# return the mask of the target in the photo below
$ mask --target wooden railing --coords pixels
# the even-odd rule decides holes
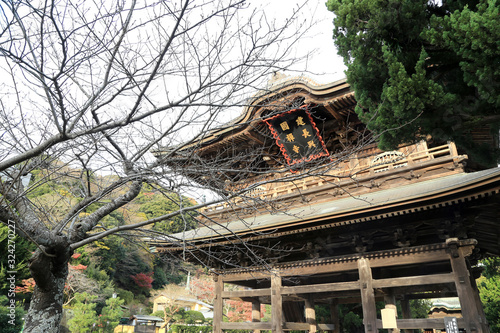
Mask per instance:
[[[315,172],[315,175],[306,177],[302,179],[276,185],[278,179],[263,186],[260,186],[253,190],[247,193],[246,198],[235,198],[230,203],[226,202],[219,204],[206,207],[202,212],[209,213],[224,210],[232,206],[245,206],[244,201],[253,198],[259,198],[263,200],[272,200],[283,197],[288,195],[292,195],[328,184],[335,184],[341,187],[343,182],[347,182],[352,183],[353,180],[359,181],[373,177],[380,178],[393,173],[406,170],[409,168],[417,169],[421,166],[434,160],[439,163],[438,159],[459,157],[458,155],[455,144],[451,142],[445,145],[429,148],[425,142],[421,142],[414,145],[404,147],[393,153],[394,159],[392,160],[383,159],[382,163],[371,164],[380,155],[355,158],[343,163],[334,169]],[[292,174],[286,173],[282,177],[292,176]]]

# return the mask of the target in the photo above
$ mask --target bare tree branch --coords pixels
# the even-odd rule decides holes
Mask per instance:
[[[251,120],[238,126],[253,126],[262,141],[262,147],[249,147],[241,151],[231,148],[205,154],[203,142],[210,141],[214,129],[236,131],[230,121],[257,96],[268,91],[267,78],[276,71],[288,68],[298,62],[292,51],[309,27],[298,18],[302,7],[296,8],[286,20],[279,23],[259,9],[252,9],[244,0],[180,0],[149,3],[134,0],[117,2],[0,0],[0,69],[5,79],[1,85],[8,94],[2,94],[0,116],[0,222],[16,221],[18,233],[39,246],[30,267],[37,286],[26,320],[25,332],[36,332],[43,326],[46,331],[57,332],[62,310],[62,293],[68,274],[67,265],[73,250],[113,234],[139,238],[159,233],[154,224],[178,218],[184,229],[192,228],[190,223],[200,217],[200,222],[228,232],[227,256],[246,255],[256,263],[267,264],[259,255],[266,246],[237,245],[245,241],[199,211],[208,205],[227,203],[237,215],[245,209],[275,211],[276,203],[250,195],[259,187],[277,181],[269,178],[261,157],[270,151],[274,139]],[[146,184],[153,185],[175,209],[163,215],[118,226],[104,221],[110,214],[127,209],[143,194]],[[283,159],[277,155],[272,159],[276,172],[285,174]],[[188,249],[197,244],[184,244],[181,239],[167,235],[165,239]],[[251,174],[262,179],[247,187],[240,181]],[[280,181],[293,181],[307,176],[286,176]],[[27,175],[32,175],[29,183],[22,185]],[[153,157],[152,151],[163,152]]]

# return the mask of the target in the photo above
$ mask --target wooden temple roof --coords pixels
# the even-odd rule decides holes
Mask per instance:
[[[228,219],[222,223],[199,228],[173,235],[162,242],[159,238],[156,245],[167,251],[179,251],[185,249],[185,246],[175,246],[179,239],[187,241],[192,247],[207,247],[233,242],[237,239],[248,241],[303,233],[314,230],[326,229],[353,224],[361,223],[443,207],[471,202],[477,199],[495,196],[500,193],[500,167],[472,173],[459,173],[410,184],[342,198],[331,197],[329,201],[287,209],[286,211],[255,215],[244,218]],[[497,232],[495,237],[491,240],[487,237],[476,237],[482,246],[486,248],[490,254],[500,255],[500,239]],[[492,235],[498,230],[490,230],[486,224],[483,232]]]

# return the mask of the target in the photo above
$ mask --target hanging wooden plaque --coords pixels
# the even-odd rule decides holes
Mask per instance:
[[[322,138],[313,118],[310,113],[307,106],[302,107],[284,112],[264,120],[267,124],[269,128],[288,164],[291,166],[304,162],[312,161],[321,157],[328,157],[329,153]]]

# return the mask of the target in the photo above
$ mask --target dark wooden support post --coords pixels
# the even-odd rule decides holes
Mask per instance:
[[[283,333],[283,316],[282,303],[281,288],[282,284],[281,277],[277,272],[273,272],[271,279],[271,301],[272,323],[272,333]]]
[[[480,298],[479,292],[476,281],[473,275],[474,274],[470,274],[470,282],[473,290],[473,294],[476,302],[476,304],[480,304],[481,306],[478,308],[480,317],[483,323],[484,322],[488,326],[488,330],[489,330],[489,326],[486,319],[486,314],[485,316],[483,305],[482,307],[482,302]],[[471,266],[469,261],[467,259],[467,268],[471,273]]]
[[[412,317],[411,311],[409,298],[406,296],[405,295],[401,301],[402,315],[403,319],[411,319]]]
[[[214,274],[215,289],[214,287],[215,295],[214,305],[213,312],[214,310],[213,323],[213,333],[222,333],[221,325],[223,321],[223,297],[222,299],[223,284],[222,277],[215,275]]]
[[[338,308],[338,301],[339,300],[335,299],[330,303],[330,311],[331,321],[334,325],[335,327],[333,331],[330,332],[334,333],[340,333],[339,311]]]
[[[372,333],[377,331],[376,320],[377,322],[374,291],[372,285],[372,275],[370,266],[368,260],[364,258],[360,258],[358,261],[359,278],[361,294],[363,313],[363,321],[365,329],[365,333]]]
[[[470,276],[465,257],[469,255],[472,250],[472,247],[458,247],[458,240],[454,238],[452,239],[447,239],[446,243],[448,246],[450,256],[450,260],[454,276],[457,292],[460,302],[462,315],[465,321],[465,327],[467,332],[476,333],[489,333],[489,329],[487,324],[485,318],[481,316],[482,311],[479,309],[483,306],[474,295],[474,290],[471,284]]]
[[[308,295],[308,296],[305,300],[305,315],[306,321],[309,325],[309,332],[311,332],[315,333],[317,329],[315,315],[314,302],[312,296],[313,295]]]
[[[397,315],[397,311],[396,300],[394,294],[390,291],[388,291],[384,296],[385,308],[392,309],[396,312],[396,317]],[[399,329],[395,328],[393,329],[388,329],[389,333],[399,333],[400,331]]]
[[[253,300],[252,303],[252,322],[260,322],[261,320],[261,314],[260,310],[261,304],[259,300]],[[260,330],[258,329],[254,329],[253,332],[256,333],[260,333]]]
[[[402,315],[403,319],[411,319],[412,317],[411,309],[410,304],[409,298],[406,296],[405,295],[401,301],[401,303]],[[404,332],[407,333],[412,333],[415,331],[412,329],[405,329]]]

